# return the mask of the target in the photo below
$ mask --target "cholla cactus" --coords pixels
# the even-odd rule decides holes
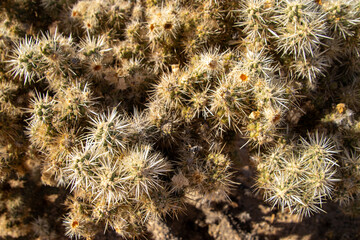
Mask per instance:
[[[309,56],[314,57],[314,52],[320,47],[321,41],[326,35],[326,31],[324,15],[318,9],[318,7],[315,2],[308,0],[302,1],[281,1],[276,11],[275,18],[277,24],[279,24],[277,41],[278,45],[278,51],[287,54],[292,54],[295,58],[301,58],[305,59]]]
[[[30,37],[26,38],[17,44],[17,48],[15,49],[13,58],[10,61],[10,66],[13,66],[11,71],[13,76],[16,77],[24,78],[25,83],[35,81],[35,78],[39,78],[44,68],[44,61],[38,48],[37,47],[38,43],[38,39],[34,39]]]
[[[270,27],[273,21],[272,17],[274,14],[273,9],[273,5],[270,1],[262,0],[248,0],[250,1],[243,2],[241,8],[239,12],[240,17],[240,21],[235,26],[243,27],[248,39],[251,41],[259,42],[263,42],[266,44],[270,37],[275,34]]]
[[[172,40],[172,39],[176,39],[179,30],[180,24],[178,18],[176,15],[176,10],[173,5],[168,5],[168,6],[160,8],[155,7],[151,9],[148,13],[148,26],[147,24],[149,41],[154,45],[157,41],[162,42],[160,41],[168,42]]]
[[[354,36],[356,27],[360,22],[360,16],[358,10],[358,3],[352,0],[346,1],[332,0],[328,0],[323,2],[321,6],[325,13],[331,28],[334,34],[343,38],[344,39]]]
[[[104,149],[105,151],[114,152],[118,151],[125,148],[125,139],[126,139],[128,123],[118,115],[117,111],[114,108],[110,113],[110,111],[106,114],[102,114],[93,119],[91,123],[92,127],[89,129],[88,140],[97,146]]]
[[[166,175],[167,172],[171,171],[171,167],[163,157],[161,157],[159,153],[151,153],[151,146],[136,146],[135,148],[126,153],[122,163],[124,170],[128,176],[128,180],[131,184],[133,189],[130,190],[134,196],[139,200],[140,196],[145,194],[149,196],[149,193],[154,191],[158,189],[162,185],[160,178],[162,175]]]
[[[275,206],[280,206],[283,211],[286,207],[292,212],[299,214],[300,217],[307,216],[314,212],[319,212],[326,196],[331,198],[335,183],[338,179],[335,178],[337,164],[334,159],[334,155],[337,151],[333,142],[317,132],[313,135],[308,135],[309,140],[301,139],[301,143],[295,146],[293,144],[288,147],[276,147],[273,151],[266,155],[260,156],[258,167],[260,174],[256,184],[257,188],[264,190],[265,199]]]
[[[342,158],[342,164],[341,173],[344,180],[340,186],[340,190],[336,197],[336,199],[346,212],[352,215],[357,215],[359,209],[356,207],[359,202],[359,190],[360,190],[358,182],[359,182],[359,164],[360,158],[358,153],[359,149],[357,148],[351,152],[347,151],[345,152]]]
[[[46,74],[48,78],[55,78],[57,74],[63,77],[67,77],[75,75],[73,71],[73,65],[71,61],[75,53],[72,47],[72,37],[66,38],[59,34],[58,35],[57,28],[54,33],[52,37],[48,32],[45,36],[44,33],[39,43],[39,47],[41,52],[44,57],[44,68],[47,68]]]
[[[55,102],[47,94],[44,96],[38,95],[33,101],[32,107],[29,111],[32,113],[28,130],[28,134],[31,136],[31,140],[33,144],[41,149],[45,149],[47,145],[50,141],[52,135],[54,131],[53,123],[54,111]]]
[[[215,127],[222,131],[227,128],[231,128],[236,129],[238,124],[242,119],[246,113],[246,108],[244,96],[244,89],[237,86],[236,82],[234,82],[230,79],[225,78],[219,80],[218,85],[213,91],[213,93],[211,97],[210,110],[213,113],[216,123]]]
[[[8,220],[5,236],[11,236],[10,231],[24,227],[21,235],[30,239],[32,235],[51,237],[60,233],[50,229],[51,216],[26,210],[17,218],[10,217],[14,210],[28,205],[11,193],[21,192],[20,187],[7,187],[18,180],[42,188],[40,183],[61,189],[61,199],[66,199],[67,213],[62,212],[65,234],[73,239],[92,238],[99,232],[112,229],[124,238],[140,237],[148,221],[181,214],[189,197],[200,194],[205,202],[228,200],[234,186],[232,163],[235,158],[233,142],[242,137],[258,172],[255,188],[272,205],[300,216],[307,216],[321,211],[325,201],[334,197],[346,211],[355,208],[359,202],[358,174],[360,138],[359,99],[360,13],[358,1],[322,0],[292,0],[270,1],[261,0],[227,1],[158,1],[42,0],[35,6],[34,1],[6,1],[1,2],[0,33],[0,185],[0,196],[9,206],[0,206],[1,218]],[[27,224],[31,214],[34,220],[31,228]],[[39,189],[41,197],[50,190]],[[314,132],[304,138],[304,131]]]

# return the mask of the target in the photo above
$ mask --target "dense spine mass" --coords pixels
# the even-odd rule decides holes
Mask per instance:
[[[10,1],[1,2],[0,32],[0,199],[7,204],[0,204],[0,227],[5,221],[0,237],[36,237],[53,239],[60,234],[77,239],[91,239],[98,233],[111,228],[124,238],[140,237],[148,222],[170,215],[177,216],[186,210],[187,200],[196,194],[202,196],[204,201],[227,201],[236,185],[233,176],[238,173],[232,167],[236,149],[230,148],[239,137],[244,138],[254,168],[257,172],[254,188],[271,205],[303,217],[322,211],[323,204],[329,199],[337,201],[347,213],[359,214],[360,174],[360,77],[360,3],[356,0],[250,0],[232,1],[188,0],[168,1],[62,0]],[[43,198],[49,189],[58,189],[67,209],[61,220],[66,232],[52,229],[44,211],[34,215],[30,192],[25,188],[32,185]]]

